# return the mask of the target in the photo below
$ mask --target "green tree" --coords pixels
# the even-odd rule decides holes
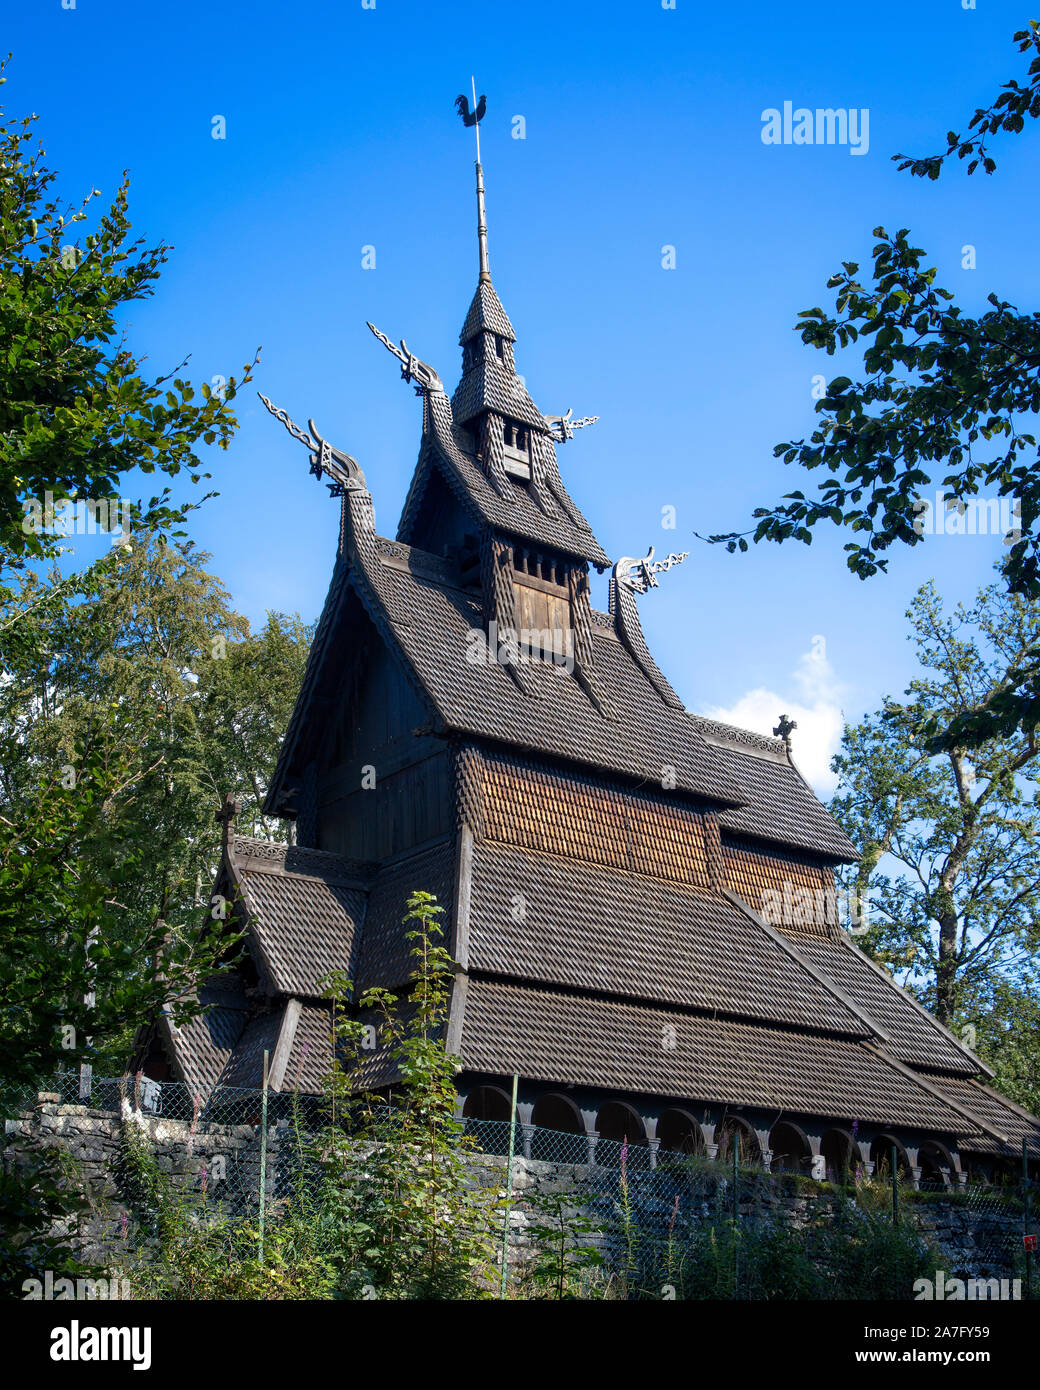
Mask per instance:
[[[172,248],[130,239],[129,181],[126,175],[106,211],[94,214],[95,188],[78,205],[66,204],[55,195],[56,172],[45,164],[45,150],[35,141],[35,115],[18,119],[0,107],[0,424],[0,554],[5,568],[57,556],[61,539],[33,526],[25,505],[35,504],[40,521],[47,494],[103,500],[119,494],[129,473],[176,475],[186,470],[193,485],[209,476],[195,450],[199,443],[227,448],[238,424],[230,405],[239,389],[251,379],[252,363],[218,390],[205,383],[198,390],[178,375],[184,364],[154,378],[143,373],[143,360],[127,349],[119,322],[121,310],[150,296]],[[169,487],[135,507],[135,525],[150,530],[174,527],[202,500],[174,502]]]
[[[1010,980],[999,976],[983,981],[977,989],[966,989],[961,1015],[973,1031],[968,1035],[974,1039],[974,1051],[994,1070],[993,1086],[1033,1114],[1040,1112],[1040,981],[1036,969],[1022,970],[1019,980]]]
[[[590,1296],[596,1287],[598,1274],[604,1264],[603,1254],[595,1243],[603,1234],[603,1226],[582,1210],[582,1195],[574,1189],[558,1186],[536,1187],[525,1198],[528,1214],[524,1232],[531,1252],[520,1272],[520,1287],[528,1296],[559,1301]]]
[[[787,464],[824,475],[815,496],[793,490],[776,506],[756,508],[752,540],[811,542],[815,527],[826,520],[852,533],[845,547],[849,569],[863,579],[887,568],[887,551],[896,543],[916,545],[924,538],[918,499],[936,484],[946,490],[948,507],[966,508],[984,489],[992,496],[1020,502],[1021,522],[1012,528],[1004,574],[1010,594],[1040,599],[1040,470],[1036,436],[1022,429],[1022,420],[1040,411],[1040,318],[990,293],[988,311],[976,317],[958,308],[904,228],[891,235],[877,226],[871,274],[861,279],[858,262],[848,260],[826,281],[835,298],[833,313],[817,306],[799,313],[796,328],[806,344],[829,355],[851,348],[862,353],[861,370],[833,378],[815,408],[819,418],[810,438],[777,443],[773,453]],[[924,159],[895,155],[901,169],[935,179],[949,157],[968,158],[968,173],[996,168],[986,144],[988,135],[1022,131],[1026,117],[1040,117],[1040,25],[1034,22],[1014,36],[1020,51],[1033,53],[1027,83],[1008,82],[991,106],[977,110],[964,137],[950,131],[946,153]],[[984,705],[965,705],[946,726],[936,721],[922,731],[932,749],[950,749],[1035,729],[1040,722],[1040,654],[1031,652]],[[732,550],[749,548],[745,535],[732,533],[710,537]]]
[[[327,1187],[320,1204],[330,1224],[345,1295],[405,1299],[471,1298],[489,1295],[496,1253],[493,1214],[498,1208],[497,1188],[482,1187],[475,1179],[474,1145],[456,1114],[455,1074],[460,1060],[447,1051],[443,1037],[455,967],[447,950],[437,942],[443,933],[436,919],[443,911],[431,894],[417,890],[410,896],[405,922],[415,924],[406,934],[414,963],[407,992],[401,996],[379,987],[365,992],[348,1011],[352,991],[342,976],[329,977],[327,995],[334,1003],[337,1054],[327,1091],[333,1121],[317,1145]],[[378,1049],[365,1048],[371,1026],[377,1029]]]
[[[0,814],[0,1090],[29,1086],[54,1075],[60,1065],[94,1060],[107,1041],[125,1038],[129,1020],[141,1020],[189,988],[199,973],[214,969],[213,947],[188,922],[171,926],[153,910],[145,916],[127,911],[147,889],[142,880],[149,866],[147,844],[135,821],[138,802],[135,789],[142,770],[137,760],[126,755],[113,720],[99,720],[79,752],[74,783],[58,768],[40,782],[33,798]]]
[[[269,611],[262,629],[255,634],[247,630],[240,640],[212,643],[198,664],[196,696],[176,767],[201,804],[209,806],[230,792],[239,804],[238,825],[264,838],[280,839],[292,831],[292,824],[263,816],[262,805],[301,686],[315,627],[298,616]]]
[[[862,862],[849,872],[858,891],[868,893],[872,923],[861,944],[898,973],[945,1025],[978,1024],[980,1008],[1007,1004],[1034,979],[1040,950],[1040,810],[1035,779],[1040,762],[1040,745],[1034,730],[993,738],[973,748],[934,753],[920,731],[932,722],[950,726],[967,708],[983,708],[1040,646],[1040,605],[993,585],[979,592],[974,605],[947,613],[932,583],[919,590],[908,613],[922,675],[910,683],[901,701],[887,699],[880,711],[845,729],[840,752],[831,764],[840,781],[830,809],[862,852]]]
[[[0,1083],[17,1084],[46,1077],[58,1062],[85,1059],[88,1034],[99,1044],[114,1037],[120,1008],[124,1030],[156,1001],[156,952],[163,945],[165,994],[175,993],[190,977],[200,942],[176,941],[186,927],[183,863],[170,864],[186,814],[162,731],[172,729],[177,671],[156,633],[134,632],[134,618],[119,611],[128,571],[142,562],[122,549],[66,579],[41,568],[64,552],[62,534],[48,525],[46,498],[109,499],[135,476],[188,474],[193,490],[206,476],[197,448],[214,444],[227,449],[237,424],[231,404],[256,362],[215,390],[208,383],[197,389],[174,371],[150,377],[127,343],[121,315],[152,293],[171,248],[131,239],[128,178],[103,210],[94,188],[80,204],[64,204],[35,133],[36,116],[18,118],[0,109],[0,684],[0,944],[5,961],[0,978]],[[133,505],[132,524],[140,537],[175,529],[203,497],[172,499],[169,487]],[[121,621],[122,650],[110,636]],[[82,1000],[95,995],[87,1023]],[[166,818],[156,814],[161,790]],[[106,648],[104,621],[112,624]]]
[[[87,1059],[121,1067],[136,1026],[166,999],[176,997],[219,949],[203,950],[209,891],[221,843],[213,813],[225,791],[241,797],[249,825],[260,824],[259,807],[304,666],[310,631],[298,620],[271,613],[261,634],[253,635],[199,552],[147,538],[129,550],[119,549],[79,578],[77,602],[55,596],[45,579],[26,573],[19,622],[0,633],[6,678],[0,685],[0,842],[4,875],[0,880],[0,921],[7,923],[7,968],[0,994],[0,1046],[10,1049],[11,1075],[46,1080],[58,1065]],[[170,941],[184,941],[184,970],[174,970]],[[90,991],[96,996],[88,1027],[81,1000]],[[72,1048],[58,1021],[74,1026],[79,1045]],[[164,942],[163,982],[156,979],[157,953]],[[22,1007],[12,1002],[33,981]]]

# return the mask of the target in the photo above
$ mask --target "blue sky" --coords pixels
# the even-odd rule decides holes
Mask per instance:
[[[759,547],[741,558],[701,545],[692,535],[746,526],[752,509],[807,481],[772,458],[772,444],[811,431],[813,374],[837,375],[838,363],[803,346],[791,327],[799,310],[827,302],[823,284],[843,258],[868,263],[874,225],[909,226],[967,311],[981,308],[990,290],[1028,309],[1040,300],[1040,264],[1035,256],[1040,132],[999,143],[996,176],[968,178],[956,167],[932,184],[896,172],[894,152],[932,153],[1024,65],[1010,39],[1026,18],[1019,6],[994,0],[879,3],[717,6],[638,0],[601,4],[345,3],[140,6],[125,0],[48,1],[7,16],[8,107],[33,111],[65,196],[113,192],[128,167],[135,231],[175,247],[156,296],[128,314],[130,345],[165,372],[190,352],[194,380],[231,375],[263,345],[256,386],[360,459],[375,497],[378,529],[392,536],[417,454],[421,406],[364,324],[367,318],[432,363],[452,388],[461,368],[456,338],[477,278],[472,137],[451,106],[473,72],[489,103],[482,134],[493,280],[518,332],[517,364],[541,410],[601,416],[559,454],[566,482],[611,557],[688,549],[691,557],[640,603],[650,643],[690,709],[726,712],[764,728],[784,707],[801,719],[795,754],[819,785],[844,714],[855,719],[916,673],[903,614],[917,586],[933,577],[950,601],[971,597],[1001,553],[999,539],[942,537],[893,555],[889,574],[862,584],[845,570],[839,532],[822,531],[812,546]],[[229,454],[212,450],[214,498],[190,525],[242,611],[259,623],[268,608],[318,615],[332,568],[339,508],[307,473],[306,456],[252,396],[240,399],[242,428]],[[761,140],[763,110],[784,105],[869,109],[869,147],[769,145]],[[661,530],[662,507],[676,507],[676,530]],[[376,269],[362,270],[362,247],[376,247]],[[675,246],[676,269],[662,269],[663,246]],[[975,246],[976,270],[961,268],[966,244]],[[526,119],[526,139],[511,138],[515,115]],[[212,139],[214,116],[226,119],[226,139]],[[605,576],[593,597],[605,607]]]

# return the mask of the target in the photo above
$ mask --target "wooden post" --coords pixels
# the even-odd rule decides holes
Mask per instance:
[[[503,1225],[500,1298],[505,1300],[507,1292],[507,1255],[511,1208],[515,1143],[515,1131],[518,1083],[518,1074],[514,1073],[512,1079],[512,1089],[510,1123],[507,1165],[506,1198]]]
[[[732,1184],[733,1188],[732,1199],[732,1212],[734,1223],[738,1223],[739,1217],[738,1184],[739,1176],[739,1131],[734,1127],[731,1134],[732,1154]]]
[[[890,1157],[892,1172],[891,1178],[892,1188],[892,1217],[894,1227],[899,1225],[898,1171],[896,1144],[891,1144]]]

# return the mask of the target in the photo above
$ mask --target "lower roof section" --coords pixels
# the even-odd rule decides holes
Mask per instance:
[[[198,996],[204,1010],[180,1028],[172,1022],[169,1012],[164,1016],[165,1031],[174,1071],[200,1102],[206,1101],[217,1086],[255,1090],[263,1086],[264,1052],[268,1054],[268,1079],[271,1090],[319,1093],[332,1063],[330,1004],[296,998],[274,1000],[262,1011],[229,995],[227,985],[220,988],[204,987]]]
[[[974,1152],[1012,1157],[1021,1155],[1023,1139],[1031,1157],[1040,1157],[1040,1119],[1031,1115],[1009,1100],[976,1080],[943,1077],[936,1079],[936,1084],[960,1104],[985,1120],[1005,1137],[1006,1142],[1002,1143],[991,1135],[970,1134],[958,1137],[959,1147]]]
[[[471,977],[466,990],[459,1050],[466,1070],[491,1072],[516,1071],[528,1079],[554,1084],[579,1084],[706,1103],[715,1102],[815,1115],[833,1120],[916,1128],[949,1135],[982,1132],[962,1107],[943,1098],[930,1081],[920,1080],[866,1043],[714,1019],[710,1017],[519,986]]]
[[[227,862],[248,916],[252,944],[264,976],[278,994],[321,995],[323,978],[331,971],[350,967],[366,905],[366,866],[325,852],[234,835],[228,845]]]
[[[216,1084],[223,1084],[238,1043],[249,1024],[255,1004],[243,992],[240,979],[232,975],[205,982],[198,991],[198,1001],[204,1010],[180,1025],[175,1021],[176,1006],[167,1006],[161,1017],[160,1026],[177,1077],[191,1087],[193,1094],[205,1097]]]
[[[966,1076],[977,1074],[984,1067],[937,1020],[913,1000],[885,971],[844,939],[832,941],[799,932],[790,936],[800,954],[830,979],[869,1016],[883,1028],[887,1035],[886,1049],[901,1061],[917,1069],[941,1070]]]

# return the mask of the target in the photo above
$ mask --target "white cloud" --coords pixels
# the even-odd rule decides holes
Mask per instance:
[[[828,798],[834,791],[836,779],[829,769],[830,758],[838,751],[843,725],[840,697],[843,690],[826,656],[826,643],[822,637],[813,637],[811,647],[801,656],[782,693],[763,687],[750,690],[729,708],[712,708],[704,712],[705,716],[762,734],[771,735],[781,713],[785,713],[799,725],[792,735],[792,753],[797,766],[821,798]]]

